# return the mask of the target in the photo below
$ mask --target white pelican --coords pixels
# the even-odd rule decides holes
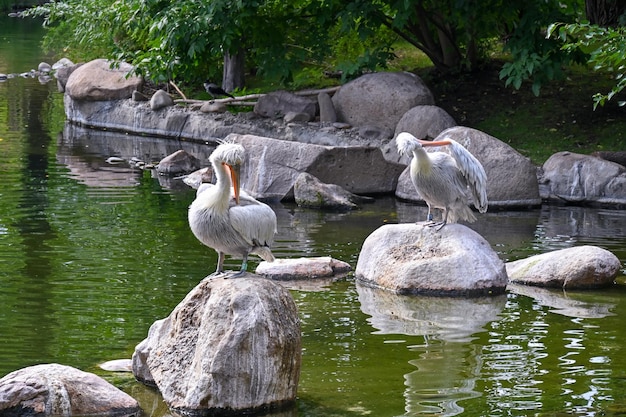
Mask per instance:
[[[462,220],[472,222],[477,220],[469,206],[469,199],[467,193],[468,185],[472,193],[474,206],[482,213],[487,212],[487,178],[483,166],[474,156],[461,145],[453,140],[448,138],[438,141],[428,141],[420,140],[409,133],[403,132],[397,136],[396,141],[398,152],[402,155],[413,155],[410,167],[411,180],[418,192],[428,205],[428,221],[432,221],[431,209],[438,208],[443,210],[441,222],[433,223],[441,229],[447,222],[453,223]],[[443,152],[426,153],[425,146],[448,146],[450,154]]]
[[[209,158],[216,178],[216,184],[212,186],[204,186],[199,188],[195,199],[189,207],[188,219],[191,230],[199,241],[219,252],[216,274],[224,272],[223,265],[226,254],[243,258],[240,274],[247,270],[247,259],[250,252],[271,263],[274,257],[269,247],[273,241],[273,237],[276,232],[276,217],[274,211],[268,206],[244,192],[240,193],[239,173],[245,158],[245,151],[242,145],[231,143],[222,143],[213,152]]]

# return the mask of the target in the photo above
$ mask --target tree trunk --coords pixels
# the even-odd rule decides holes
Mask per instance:
[[[224,58],[224,63],[222,87],[227,93],[237,88],[243,88],[245,84],[245,76],[244,72],[245,62],[245,54],[243,50],[239,49],[235,54],[225,53]]]
[[[591,24],[595,24],[602,27],[615,27],[619,26],[619,19],[622,14],[626,13],[626,0],[585,0],[586,15]]]

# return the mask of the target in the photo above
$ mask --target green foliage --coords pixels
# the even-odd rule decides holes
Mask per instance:
[[[504,64],[499,77],[506,80],[505,85],[520,89],[524,82],[531,81],[531,89],[535,95],[539,95],[541,86],[550,81],[563,78],[562,66],[573,61],[580,62],[581,56],[565,53],[560,47],[562,43],[558,40],[545,37],[545,28],[554,21],[572,21],[578,18],[582,9],[579,1],[558,2],[539,0],[527,0],[519,4],[520,18],[516,21],[509,34],[505,46],[505,51],[510,53],[512,61]]]
[[[598,105],[602,106],[609,100],[626,88],[626,27],[605,28],[587,23],[575,24],[568,24],[558,23],[550,26],[548,30],[548,37],[559,39],[563,44],[561,50],[569,54],[573,54],[581,52],[585,54],[588,62],[595,71],[604,71],[614,75],[615,84],[609,93],[596,93],[593,97],[595,110]],[[626,101],[618,101],[619,106],[626,106]]]

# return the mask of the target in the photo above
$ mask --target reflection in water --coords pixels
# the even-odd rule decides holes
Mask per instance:
[[[569,295],[562,290],[514,284],[509,284],[506,289],[513,293],[526,296],[532,298],[539,304],[543,306],[550,307],[550,312],[576,318],[604,318],[615,314],[610,311],[616,306],[612,303],[590,303],[575,299],[573,295]]]
[[[479,348],[471,343],[477,333],[484,332],[487,324],[498,320],[506,302],[506,296],[486,297],[465,299],[448,297],[408,296],[394,294],[386,290],[368,288],[358,284],[356,286],[362,311],[370,316],[369,322],[377,330],[374,334],[394,334],[423,336],[424,344],[409,346],[410,351],[418,354],[418,358],[408,362],[418,369],[405,375],[405,383],[407,387],[405,391],[406,409],[408,415],[430,415],[453,416],[461,413],[465,410],[458,402],[481,396],[474,386],[481,373],[482,361]]]

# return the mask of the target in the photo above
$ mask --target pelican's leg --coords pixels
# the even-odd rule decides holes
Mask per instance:
[[[234,278],[242,276],[247,272],[247,262],[248,254],[244,254],[243,258],[240,271],[237,272],[228,276],[228,278]]]
[[[432,222],[433,220],[433,216],[431,212],[431,208],[430,204],[427,203],[428,209],[427,217],[426,219],[426,223]]]
[[[215,272],[209,275],[209,277],[214,277],[219,275],[223,273],[224,271],[223,266],[225,258],[225,254],[221,252],[218,251],[218,258],[217,267]]]
[[[443,219],[441,222],[434,224],[434,225],[438,226],[436,230],[438,231],[442,229],[447,223],[448,211],[447,207],[446,209],[444,209]]]

